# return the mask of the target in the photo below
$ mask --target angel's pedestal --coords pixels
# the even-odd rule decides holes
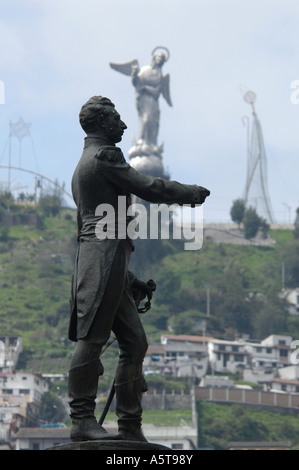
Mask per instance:
[[[130,149],[128,154],[130,161],[130,165],[139,172],[143,174],[155,177],[159,177],[168,179],[165,174],[162,155],[163,151],[163,146],[150,145],[139,139]]]

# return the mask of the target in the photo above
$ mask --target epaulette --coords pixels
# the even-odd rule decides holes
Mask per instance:
[[[121,163],[125,162],[125,159],[122,152],[120,148],[111,146],[106,146],[104,147],[103,147],[96,153],[95,157],[98,159],[102,161],[115,162]]]

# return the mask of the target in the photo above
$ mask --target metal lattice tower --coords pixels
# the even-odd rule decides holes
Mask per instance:
[[[264,218],[269,223],[274,223],[274,219],[269,195],[267,185],[267,161],[261,125],[255,110],[254,103],[256,99],[255,93],[248,90],[244,96],[244,100],[251,105],[253,117],[251,134],[248,138],[247,172],[246,186],[244,193],[245,207],[254,207],[258,215]]]
[[[34,176],[35,180],[34,186],[35,198],[37,201],[37,190],[42,191],[43,187],[43,182],[45,181],[51,185],[54,189],[60,191],[62,194],[67,195],[73,202],[73,198],[71,194],[64,189],[64,184],[60,185],[57,181],[54,181],[43,175],[39,172],[35,150],[32,136],[30,132],[31,123],[27,123],[20,117],[18,121],[9,123],[9,135],[1,156],[0,157],[0,171],[3,169],[8,170],[8,181],[0,181],[0,193],[4,187],[7,192],[23,189],[24,187],[13,188],[11,182],[11,171],[23,172]],[[35,162],[38,171],[22,168],[22,150],[21,145],[24,137],[30,137],[32,145],[33,154]],[[19,142],[19,166],[12,165],[11,142],[14,136]],[[7,145],[8,145],[8,164],[2,164],[2,161],[5,157]]]

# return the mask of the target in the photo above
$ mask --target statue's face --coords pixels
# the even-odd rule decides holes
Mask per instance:
[[[112,106],[110,110],[109,108],[109,112],[105,117],[103,124],[103,126],[105,130],[106,136],[114,143],[120,142],[125,129],[127,129],[127,128],[126,124],[122,121],[120,115]]]
[[[160,65],[158,66],[162,66],[164,63],[166,59],[165,55],[163,53],[159,52],[159,53],[154,54],[153,60],[155,64]]]

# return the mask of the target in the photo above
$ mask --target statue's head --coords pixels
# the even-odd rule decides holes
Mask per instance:
[[[152,52],[152,66],[157,67],[162,67],[165,62],[169,59],[170,55],[169,50],[165,47],[161,46],[157,46]]]
[[[152,65],[162,67],[163,65],[166,61],[166,55],[164,53],[160,52],[156,52],[153,56],[152,61]]]
[[[93,134],[98,135],[105,136],[115,143],[120,141],[124,131],[127,127],[125,123],[120,118],[120,116],[111,100],[105,97],[99,96],[93,96],[83,105],[79,114],[79,119],[81,126],[87,135]]]

